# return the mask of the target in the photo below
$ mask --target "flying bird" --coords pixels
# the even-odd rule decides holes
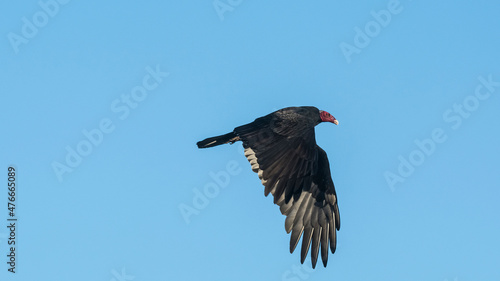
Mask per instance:
[[[312,267],[315,268],[320,247],[323,264],[326,268],[328,257],[328,247],[334,253],[336,249],[336,231],[340,229],[340,218],[335,189],[331,176],[328,158],[326,152],[316,144],[314,127],[323,122],[330,122],[338,126],[338,121],[329,113],[310,106],[284,108],[257,119],[251,123],[237,127],[232,132],[219,136],[208,138],[197,143],[198,148],[207,148],[238,141],[242,141],[244,149],[244,154],[251,165],[252,170],[257,173],[264,187],[265,197],[271,193],[274,197],[274,203],[280,206],[281,213],[286,216],[285,227],[287,233],[291,232],[290,245],[290,254],[294,251],[302,235],[301,262],[303,264],[310,247]]]

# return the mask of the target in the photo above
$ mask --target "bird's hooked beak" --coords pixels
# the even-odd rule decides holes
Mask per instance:
[[[336,125],[340,124],[339,123],[337,119],[329,113],[325,111],[320,110],[320,117],[322,122],[330,122]]]

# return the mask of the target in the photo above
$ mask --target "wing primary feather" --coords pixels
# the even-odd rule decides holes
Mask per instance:
[[[300,206],[293,222],[292,236],[291,237],[290,244],[290,248],[291,252],[293,252],[298,243],[300,236],[301,235],[304,228],[304,222],[303,220],[306,209],[305,207],[308,206],[308,203],[311,197],[309,193],[306,193],[305,197],[300,204]]]
[[[319,223],[319,215],[322,210],[316,207],[312,206],[313,211],[314,210],[309,222],[312,226],[314,230],[313,237],[312,236],[311,255],[311,260],[313,268],[316,266],[317,261],[320,242],[321,232],[321,227]],[[312,203],[316,200],[312,199],[314,200]]]
[[[306,192],[303,192],[303,194],[301,194],[301,198],[303,196],[305,197],[300,204],[297,214],[295,217],[293,224],[295,225],[299,224],[299,223],[303,225],[303,219],[308,205],[309,207],[309,201],[310,201],[312,197],[310,193]]]
[[[320,242],[320,238],[322,230],[322,229],[318,224],[314,226],[314,231],[312,239],[311,252],[311,259],[313,270],[315,267],[317,262],[318,256],[319,246]]]
[[[301,257],[301,263],[303,264],[307,256],[311,241],[312,236],[314,231],[312,227],[308,226],[309,227],[305,227],[303,236],[302,240]]]
[[[308,201],[304,203],[306,205],[304,206],[300,206],[304,209],[305,209],[303,218],[302,219],[302,225],[304,225],[304,233],[302,246],[301,253],[301,262],[303,263],[307,255],[311,241],[311,236],[314,230],[312,222],[312,219],[314,219],[314,215],[316,211],[316,209],[315,208],[311,208],[311,203],[315,200],[311,197],[309,197]]]
[[[334,208],[335,217],[336,227],[337,230],[340,230],[340,217],[337,201],[335,201]]]
[[[329,237],[329,225],[327,222],[326,226],[322,227],[321,240],[321,256],[324,267],[326,267],[328,259],[328,255]]]
[[[291,210],[285,221],[285,228],[288,234],[292,230],[294,223],[295,217],[296,217],[300,206],[306,194],[305,191],[298,200],[294,201],[291,207]],[[289,203],[292,202],[291,200]]]
[[[332,254],[335,253],[336,249],[336,236],[335,223],[334,220],[332,224],[329,224],[330,245],[330,247]]]
[[[290,253],[293,253],[303,232],[304,227],[302,226],[300,227],[295,227],[293,228],[290,240]]]
[[[293,252],[298,243],[298,239],[299,240],[304,228],[303,218],[308,205],[310,205],[308,203],[311,199],[311,194],[309,193],[305,193],[305,195],[302,194],[301,197],[304,196],[304,199],[300,202],[300,206],[293,222],[292,237],[291,235],[290,248],[291,252]]]

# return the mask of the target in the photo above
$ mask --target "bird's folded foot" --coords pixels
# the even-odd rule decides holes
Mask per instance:
[[[238,136],[235,137],[229,140],[230,145],[231,144],[235,143],[235,142],[240,140],[240,137]]]

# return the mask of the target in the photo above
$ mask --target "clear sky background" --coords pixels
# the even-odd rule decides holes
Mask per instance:
[[[0,73],[1,113],[0,179],[0,280],[144,281],[173,280],[426,280],[499,280],[500,226],[499,184],[500,52],[498,1],[251,1],[226,0],[214,1],[39,1],[5,2],[0,12]],[[316,129],[317,142],[328,154],[339,201],[342,225],[338,235],[337,253],[329,256],[328,268],[311,269],[309,256],[302,268],[299,253],[289,254],[289,240],[279,208],[263,195],[263,187],[241,152],[241,143],[199,151],[194,143],[202,139],[227,132],[281,107],[310,104],[334,114],[341,125],[321,124]],[[17,169],[16,217],[16,274],[8,273],[7,168],[12,165]]]

